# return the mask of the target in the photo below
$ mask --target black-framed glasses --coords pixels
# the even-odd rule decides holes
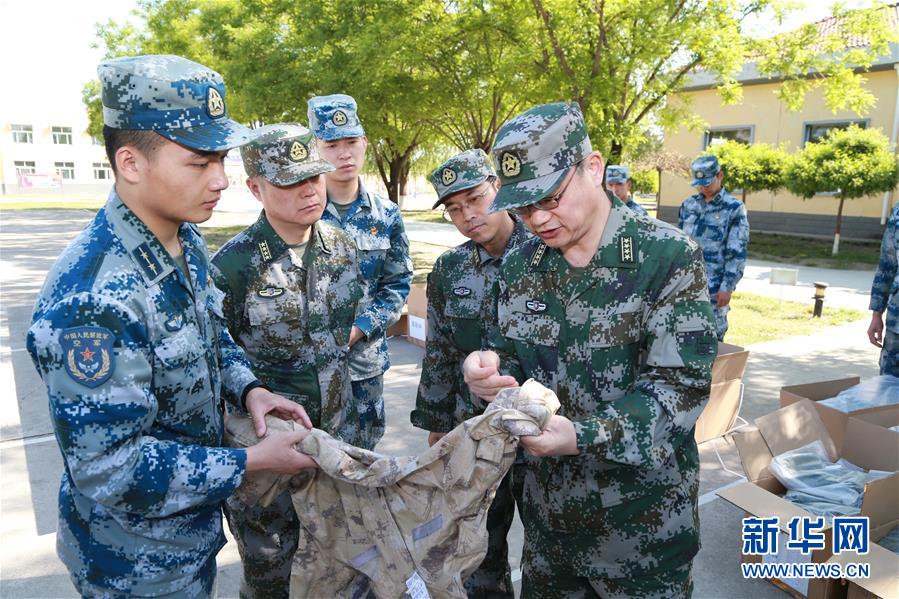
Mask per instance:
[[[511,209],[516,215],[523,218],[529,216],[533,209],[544,211],[552,210],[559,206],[562,198],[574,177],[574,173],[579,167],[579,165],[572,168],[572,172],[568,174],[568,179],[565,183],[555,194],[543,198],[532,204]]]
[[[462,215],[463,211],[463,206],[469,209],[472,208],[484,199],[493,187],[492,183],[486,187],[483,191],[473,196],[469,196],[462,199],[461,203],[456,203],[448,207],[444,207],[442,214],[444,219],[451,222]]]

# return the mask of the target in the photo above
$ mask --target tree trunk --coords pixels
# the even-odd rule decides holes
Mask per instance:
[[[844,202],[844,197],[840,195],[840,201],[839,201],[834,240],[832,251],[832,255],[837,255],[839,250],[839,245],[841,233],[842,215],[843,206]]]
[[[745,189],[743,190],[742,191],[742,201],[745,206],[747,193]]]
[[[610,148],[609,154],[607,157],[607,165],[613,165],[620,164],[623,152],[623,147],[621,143],[617,141],[613,141]]]

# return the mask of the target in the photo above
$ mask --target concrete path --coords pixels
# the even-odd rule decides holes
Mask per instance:
[[[0,364],[4,392],[0,398],[0,466],[2,470],[0,543],[0,597],[75,597],[65,570],[55,555],[56,497],[62,465],[47,413],[46,393],[23,346],[35,297],[49,268],[70,240],[92,216],[92,212],[5,211],[0,214]],[[750,419],[778,408],[780,386],[857,375],[865,378],[877,374],[877,350],[867,343],[863,321],[806,337],[751,346],[742,414]],[[717,448],[727,468],[740,473],[739,461],[731,443],[722,439],[703,444],[700,449],[702,463],[700,505],[703,547],[695,561],[696,597],[702,599],[734,598],[759,599],[784,597],[783,593],[764,581],[743,581],[739,569],[739,536],[741,512],[715,496],[714,490],[740,479],[723,469],[715,453]],[[420,374],[421,349],[403,340],[394,338],[390,343],[393,366],[386,376],[385,390],[389,429],[378,450],[393,455],[416,454],[425,448],[425,433],[411,427],[408,420]],[[219,588],[221,597],[236,597],[239,561],[233,541],[218,556],[220,573]],[[863,289],[865,275],[842,271],[824,273],[853,293]],[[523,531],[517,522],[510,539],[512,568],[518,568]],[[433,231],[409,222],[410,235],[433,235]]]

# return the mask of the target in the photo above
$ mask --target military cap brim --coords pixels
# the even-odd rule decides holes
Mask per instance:
[[[220,151],[227,150],[241,146],[249,142],[251,138],[251,130],[231,119],[220,119],[207,125],[174,129],[153,129],[160,135],[189,148],[202,151]]]
[[[530,205],[553,194],[560,186],[565,177],[571,169],[576,167],[576,164],[543,176],[518,182],[502,184],[488,212],[498,212]]]
[[[449,188],[443,197],[438,199],[433,205],[431,209],[436,209],[442,204],[451,196],[459,192],[474,188],[481,184],[491,176],[486,174],[482,179],[473,182],[471,181],[466,181],[458,186]]]
[[[266,176],[260,173],[261,176],[274,185],[281,187],[290,186],[316,176],[336,170],[332,164],[324,160],[315,161],[296,164],[281,170],[271,176]]]

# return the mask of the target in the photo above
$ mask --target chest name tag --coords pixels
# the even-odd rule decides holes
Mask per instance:
[[[461,286],[453,289],[454,294],[459,297],[466,297],[472,294],[472,290],[466,287],[461,287]]]
[[[629,236],[624,236],[619,240],[620,258],[623,263],[633,264],[635,261],[633,243],[633,238]]]
[[[284,293],[284,288],[278,287],[268,286],[257,291],[257,295],[260,297],[269,298],[278,297]]]
[[[535,299],[527,300],[525,304],[528,309],[529,310],[534,313],[542,313],[546,311],[547,305],[544,303]]]

